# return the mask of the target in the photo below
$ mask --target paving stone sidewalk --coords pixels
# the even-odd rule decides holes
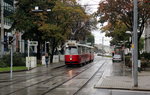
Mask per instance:
[[[135,90],[146,91],[150,91],[150,81],[149,83],[150,79],[150,71],[140,71],[142,72],[138,73],[138,87],[133,87],[133,79],[131,75],[130,73],[130,75],[120,76],[102,76],[102,77],[95,86],[95,88],[106,89],[112,89],[127,90]]]

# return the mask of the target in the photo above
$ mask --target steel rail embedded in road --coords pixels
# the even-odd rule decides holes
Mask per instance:
[[[76,75],[69,79],[61,83],[53,88],[50,89],[45,92],[46,93],[40,94],[43,95],[47,94],[58,87],[62,86],[64,84],[73,79],[79,75],[87,70],[88,70],[94,66],[95,65],[97,64],[95,64],[89,68],[86,69]],[[105,61],[100,67],[94,74],[89,80],[88,78],[88,81],[79,89],[72,95],[74,95],[80,91],[88,82],[92,79],[99,70],[105,63]]]
[[[25,87],[22,87],[18,89],[10,92],[7,92],[7,95],[16,93],[25,89],[28,89],[29,87],[37,86],[38,84],[40,84],[40,83],[44,83],[51,80],[51,79],[55,79],[56,78],[57,79],[57,77],[59,77],[61,75],[62,76],[62,73],[56,76],[50,78],[48,78],[38,82],[37,82],[33,84],[31,84]],[[90,64],[83,67],[83,68],[86,68],[84,69],[85,70],[92,66],[91,65],[93,65],[93,64]],[[73,69],[71,69],[69,68],[69,70],[65,71],[65,72],[68,72],[69,70],[73,70],[78,68],[73,68]],[[40,74],[40,76],[44,76],[42,75],[44,73]],[[76,74],[76,75],[79,75],[80,73]],[[11,86],[11,85],[8,85],[8,86]],[[47,72],[45,74],[47,74]],[[64,72],[63,74],[65,74]],[[29,80],[27,80],[28,82]],[[24,81],[21,81],[24,82]],[[84,71],[82,70],[82,71]],[[94,64],[95,65],[95,64]],[[90,66],[89,65],[90,65]],[[38,77],[38,76],[37,76]],[[17,82],[18,83],[18,82]],[[21,82],[20,82],[21,83]],[[55,87],[56,87],[56,86]]]
[[[106,61],[99,67],[99,68],[93,75],[81,88],[76,91],[73,95],[77,95],[78,92],[83,89],[86,85],[87,84],[88,84],[90,80],[94,78],[94,77],[103,66],[104,65]]]

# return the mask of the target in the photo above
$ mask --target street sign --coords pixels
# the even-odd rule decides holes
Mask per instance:
[[[37,46],[38,45],[38,41],[29,41],[29,45],[32,46]]]
[[[134,44],[133,45],[132,43],[131,48],[134,48]]]
[[[29,41],[28,39],[28,58],[27,56],[28,60],[27,63],[28,61],[28,71],[30,68],[31,64],[29,60],[30,49],[30,45],[31,46],[37,47],[38,43],[38,41]]]

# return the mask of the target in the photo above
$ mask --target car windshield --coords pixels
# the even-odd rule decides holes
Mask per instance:
[[[75,47],[68,47],[67,49],[66,47],[65,54],[66,55],[77,55],[78,53],[77,48]]]
[[[114,58],[121,58],[121,55],[114,55]]]

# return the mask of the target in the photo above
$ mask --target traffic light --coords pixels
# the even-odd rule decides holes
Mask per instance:
[[[7,36],[4,36],[4,43],[2,44],[7,44]]]
[[[8,47],[7,36],[4,36],[4,43],[3,41],[4,47],[4,51],[7,51],[8,49]]]

